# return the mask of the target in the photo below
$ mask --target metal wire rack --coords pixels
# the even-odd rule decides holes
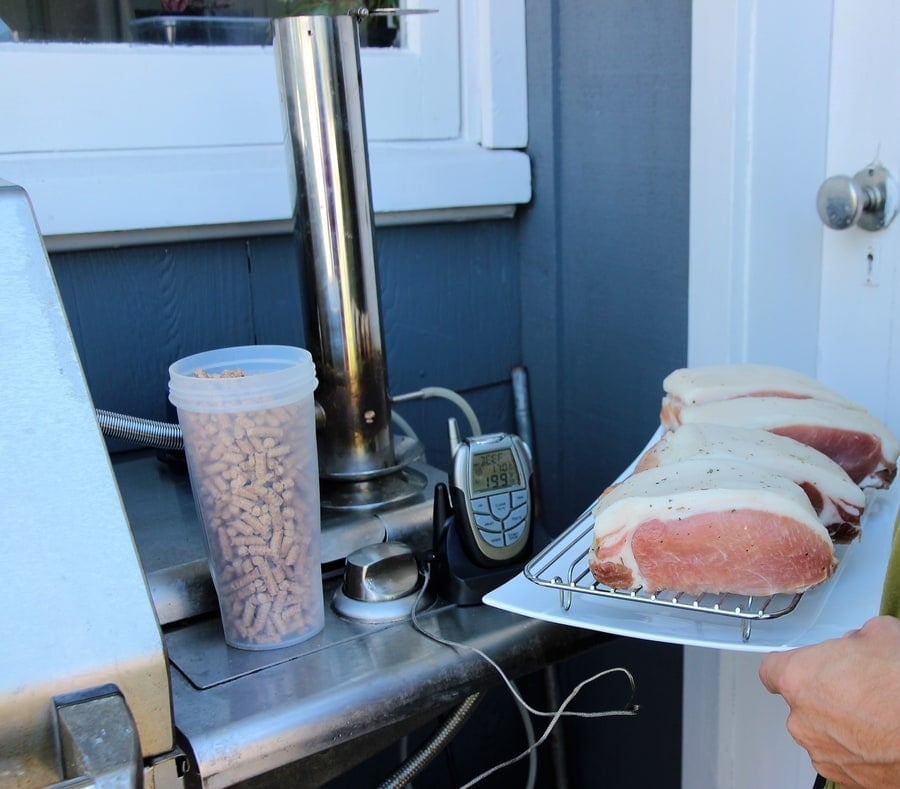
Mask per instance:
[[[685,611],[736,618],[740,621],[742,641],[750,640],[752,622],[775,619],[793,611],[802,597],[801,593],[758,597],[730,594],[705,594],[698,596],[675,590],[648,591],[643,589],[625,590],[610,588],[595,581],[588,566],[588,557],[592,534],[591,510],[587,509],[571,527],[525,565],[523,573],[527,579],[541,586],[559,590],[560,606],[569,611],[574,594],[592,595],[634,603],[664,606]]]

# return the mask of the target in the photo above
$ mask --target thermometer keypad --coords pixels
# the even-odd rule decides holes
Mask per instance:
[[[493,547],[501,548],[514,544],[523,536],[527,524],[528,508],[528,494],[525,489],[503,492],[475,498],[471,502],[475,523],[482,538]]]

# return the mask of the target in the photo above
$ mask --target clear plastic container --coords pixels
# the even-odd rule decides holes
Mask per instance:
[[[208,351],[181,359],[170,366],[169,399],[177,407],[195,502],[205,533],[212,577],[218,597],[226,642],[233,647],[258,650],[288,646],[312,637],[324,627],[324,606],[320,557],[321,522],[313,392],[318,384],[312,359],[307,350],[285,346],[245,346]]]

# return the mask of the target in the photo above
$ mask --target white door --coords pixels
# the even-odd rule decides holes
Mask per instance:
[[[887,0],[693,0],[690,292],[689,364],[751,361],[780,364],[807,372],[862,403],[900,432],[900,219],[883,231],[825,229],[816,211],[816,192],[828,175],[853,175],[876,159],[900,177],[900,70],[893,62],[900,37],[900,2]],[[785,733],[786,705],[763,689],[757,679],[758,656],[687,648],[685,658],[683,789],[807,789],[815,777],[807,756]]]
[[[869,232],[857,228],[824,232],[819,333],[819,377],[859,400],[886,421],[896,432],[900,432],[900,251],[900,220],[883,231]],[[877,159],[895,176],[900,178],[900,73],[895,58],[900,37],[900,5],[894,0],[839,0],[834,4],[832,58],[826,173],[853,173]]]

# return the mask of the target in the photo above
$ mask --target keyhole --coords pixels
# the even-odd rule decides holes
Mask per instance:
[[[875,259],[874,252],[870,249],[866,256],[867,265],[866,282],[866,286],[877,286],[877,282],[874,275],[874,263]]]

